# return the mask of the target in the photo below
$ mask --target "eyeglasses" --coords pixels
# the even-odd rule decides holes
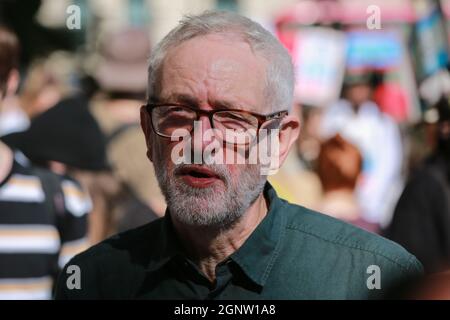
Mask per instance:
[[[176,129],[185,129],[190,135],[194,128],[194,122],[199,120],[200,116],[205,115],[210,119],[211,128],[218,129],[225,142],[237,143],[230,131],[236,133],[246,133],[253,130],[257,135],[262,128],[270,129],[278,126],[281,119],[289,113],[286,110],[277,112],[267,115],[263,115],[249,111],[233,109],[221,109],[208,111],[194,108],[181,104],[171,103],[169,104],[149,104],[145,105],[146,111],[150,114],[152,126],[155,133],[161,137],[172,138]]]

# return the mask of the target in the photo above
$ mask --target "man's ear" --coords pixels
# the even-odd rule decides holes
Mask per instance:
[[[284,117],[280,125],[279,138],[279,167],[283,164],[292,146],[297,139],[300,133],[300,122],[298,117],[294,115],[290,114]]]
[[[145,137],[147,148],[147,156],[151,162],[152,160],[153,162],[152,155],[152,133],[151,120],[145,106],[141,106],[140,113],[141,127],[143,131]]]

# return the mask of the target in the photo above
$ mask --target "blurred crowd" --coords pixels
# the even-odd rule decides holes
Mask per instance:
[[[405,1],[300,1],[281,2],[277,12],[261,23],[272,30],[291,53],[297,72],[295,104],[292,110],[301,120],[302,130],[296,147],[282,168],[268,179],[282,198],[343,220],[398,242],[421,261],[427,273],[442,272],[450,268],[450,74],[448,65],[450,2],[429,0]],[[147,58],[154,42],[148,30],[151,14],[147,1],[125,1],[124,24],[110,29],[106,16],[98,15],[93,4],[100,1],[65,1],[82,9],[81,30],[69,30],[65,25],[45,26],[40,21],[51,1],[24,1],[0,0],[0,299],[50,298],[54,278],[60,268],[71,256],[114,234],[151,221],[165,214],[165,204],[152,167],[146,156],[145,140],[140,128],[139,108],[146,100]],[[240,11],[239,1],[209,1],[207,9],[221,8]],[[379,4],[381,28],[369,29],[368,18],[377,20],[376,13],[365,10],[369,4]]]

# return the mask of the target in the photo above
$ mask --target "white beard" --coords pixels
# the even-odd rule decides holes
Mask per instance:
[[[184,183],[175,173],[185,165],[177,165],[169,175],[161,159],[155,159],[155,170],[160,187],[165,197],[170,214],[180,222],[187,225],[198,226],[212,226],[220,228],[228,228],[240,219],[261,193],[266,182],[266,176],[260,175],[260,165],[250,165],[242,166],[242,169],[237,176],[239,180],[234,183],[230,173],[225,165],[204,165],[218,175],[223,183],[219,186],[215,184],[208,188],[194,188]]]

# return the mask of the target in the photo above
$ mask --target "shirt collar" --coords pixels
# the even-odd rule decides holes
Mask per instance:
[[[279,198],[271,185],[267,182],[264,189],[264,196],[269,205],[267,214],[264,218],[240,248],[230,256],[230,259],[236,263],[247,276],[251,280],[259,286],[264,286],[280,250],[281,245],[286,223],[286,219],[282,212],[282,208],[286,203]],[[148,267],[148,271],[154,271],[162,267],[175,257],[184,255],[182,246],[175,231],[168,211],[167,210],[159,229],[159,234],[160,244],[159,249],[155,256],[149,262]]]
[[[251,280],[260,286],[264,286],[280,250],[284,233],[286,222],[286,217],[282,213],[282,208],[286,203],[279,198],[271,185],[267,181],[264,191],[264,195],[269,204],[267,215],[238,250],[232,254],[230,258],[240,266],[240,267]]]
[[[166,212],[159,227],[157,239],[158,243],[158,247],[155,251],[155,253],[149,261],[148,265],[147,270],[151,272],[156,270],[162,267],[171,260],[176,257],[183,255],[183,249],[179,239],[174,229],[169,212],[166,209]]]

